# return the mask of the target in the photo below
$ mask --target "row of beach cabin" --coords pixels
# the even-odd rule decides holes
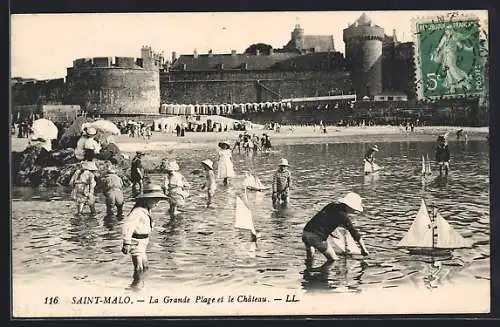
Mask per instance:
[[[175,115],[226,115],[239,114],[248,112],[277,111],[283,111],[292,108],[291,102],[266,102],[264,103],[251,103],[229,104],[198,104],[194,105],[190,104],[162,104],[160,108],[160,114]]]

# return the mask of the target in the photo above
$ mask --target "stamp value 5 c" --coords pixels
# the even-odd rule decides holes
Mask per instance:
[[[446,18],[441,17],[435,19],[417,20],[414,25],[415,31],[415,56],[418,99],[429,99],[480,95],[485,92],[485,63],[483,56],[482,47],[486,40],[481,40],[479,20],[474,18],[459,18],[451,16]]]

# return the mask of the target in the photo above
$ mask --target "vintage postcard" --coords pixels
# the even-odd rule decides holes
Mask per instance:
[[[11,224],[12,317],[138,317],[383,314],[490,313],[490,188],[488,11],[367,11],[47,14],[11,15],[11,125],[12,199]]]

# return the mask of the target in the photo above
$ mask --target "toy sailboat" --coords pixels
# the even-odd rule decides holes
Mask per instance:
[[[246,176],[243,183],[244,183],[244,187],[248,190],[253,191],[262,191],[268,188],[262,184],[257,176],[249,174],[246,174]]]
[[[375,173],[383,169],[383,167],[381,167],[378,165],[374,163],[373,164],[373,165],[369,163],[369,162],[365,160],[364,163],[364,171],[365,175],[372,173]]]
[[[424,200],[422,199],[420,208],[413,223],[407,233],[399,243],[398,247],[407,248],[410,253],[419,254],[448,254],[454,249],[471,247],[470,243],[459,234],[441,215],[437,210],[430,216]]]
[[[252,215],[251,211],[239,196],[236,196],[236,200],[235,221],[235,227],[238,228],[245,229],[251,231],[252,235],[256,236],[257,234],[254,227]]]
[[[423,171],[423,175],[428,176],[434,175],[431,169],[431,166],[430,161],[428,155],[426,155],[426,159],[423,163],[425,166]]]
[[[352,255],[361,255],[361,250],[349,232],[343,228],[338,228],[332,236],[333,244],[332,244],[334,249],[337,254]]]

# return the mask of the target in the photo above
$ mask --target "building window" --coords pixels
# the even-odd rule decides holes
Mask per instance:
[[[394,99],[394,97],[390,96],[388,96],[387,99],[389,101],[393,101]]]

